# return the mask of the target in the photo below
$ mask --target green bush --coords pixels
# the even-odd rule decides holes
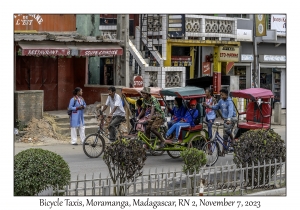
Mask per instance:
[[[122,139],[118,140],[105,148],[103,157],[104,161],[108,167],[111,178],[114,184],[116,184],[118,180],[120,184],[132,181],[138,177],[142,175],[142,171],[146,158],[146,152],[142,145],[137,140],[130,140]],[[114,195],[126,195],[126,190],[124,186],[122,186],[118,189],[118,193],[116,186],[114,189]]]
[[[26,128],[27,127],[26,123],[22,121],[21,121],[18,119],[16,119],[15,122],[14,128],[15,126],[19,131],[23,131],[25,127]]]
[[[207,161],[205,153],[203,151],[196,148],[190,148],[180,152],[180,156],[183,158],[184,164],[182,169],[185,174],[189,173],[190,174],[197,173],[199,172],[201,167],[205,165]]]
[[[59,189],[63,189],[63,186],[68,185],[71,177],[70,170],[68,165],[61,156],[55,153],[50,151],[37,148],[32,148],[23,151],[14,156],[14,196],[33,196],[46,189],[51,186],[55,190]]]
[[[196,148],[190,148],[180,152],[180,156],[183,158],[184,164],[182,170],[185,174],[189,174],[190,175],[194,173],[198,173],[199,172],[201,167],[205,165],[207,161],[205,153],[203,151]],[[195,181],[192,176],[191,179],[191,187],[193,193],[194,191],[194,181]]]
[[[237,142],[237,145],[234,147],[235,151],[233,160],[237,167],[246,167],[247,163],[250,168],[252,165],[257,166],[259,161],[260,165],[265,163],[267,164],[275,162],[275,158],[279,163],[279,160],[286,161],[286,146],[280,135],[273,131],[272,129],[268,130],[259,129],[257,130],[251,130],[246,132],[242,134]],[[266,183],[268,183],[270,179],[276,172],[274,166],[271,167],[271,173],[270,171],[270,166],[266,166],[264,174],[264,168],[256,169],[254,171],[254,177],[252,177],[252,172],[248,174],[247,178],[245,174],[245,179],[248,178],[247,182],[251,184],[253,179],[255,185]],[[277,169],[281,168],[277,166]],[[259,172],[259,177],[257,176]]]

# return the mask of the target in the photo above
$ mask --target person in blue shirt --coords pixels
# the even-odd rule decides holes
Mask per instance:
[[[166,138],[168,139],[171,137],[169,137],[175,130],[176,132],[175,137],[172,142],[175,143],[179,142],[178,141],[178,139],[181,129],[181,128],[188,127],[193,127],[195,126],[194,121],[198,116],[198,110],[196,109],[197,101],[194,99],[190,101],[190,106],[191,108],[186,111],[185,115],[180,121],[176,123],[169,129],[168,130],[166,134]]]
[[[172,117],[170,121],[167,123],[168,127],[168,129],[172,127],[172,125],[173,125],[178,122],[183,118],[185,114],[187,109],[183,106],[182,99],[183,98],[180,98],[176,97],[174,101],[174,106],[172,110],[169,106],[168,109],[169,113],[171,113]]]
[[[208,105],[204,102],[203,101],[203,106],[207,107],[213,110],[217,110],[220,109],[224,120],[224,127],[223,134],[224,144],[227,145],[229,135],[232,140],[232,143],[234,143],[234,139],[231,131],[237,121],[236,113],[232,99],[228,96],[228,90],[226,89],[221,89],[220,92],[221,99],[219,101],[216,105]]]
[[[206,112],[206,116],[205,118],[207,123],[208,129],[209,139],[212,139],[212,126],[215,120],[216,116],[215,111],[210,108],[206,107],[205,112]],[[215,98],[213,96],[213,90],[208,88],[207,90],[206,88],[205,95],[206,93],[205,103],[207,106],[211,105],[211,106],[215,104],[216,102]]]

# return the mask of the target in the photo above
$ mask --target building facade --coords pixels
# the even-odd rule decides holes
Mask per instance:
[[[83,87],[84,97],[88,105],[96,102],[94,101],[100,101],[100,93],[107,93],[107,87],[99,85],[105,83],[102,80],[104,72],[100,72],[100,59],[104,60],[108,58],[112,64],[116,58],[123,55],[123,48],[120,46],[121,40],[103,38],[99,31],[100,15],[40,15],[16,14],[14,17],[14,39],[15,61],[15,91],[32,90],[44,90],[44,110],[46,111],[66,109],[75,87]],[[107,79],[106,81],[107,85],[111,84]]]

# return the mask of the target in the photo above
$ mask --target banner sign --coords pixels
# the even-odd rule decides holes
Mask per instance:
[[[278,36],[286,36],[286,15],[271,15],[271,29],[276,30]]]
[[[267,32],[266,24],[266,20],[265,15],[261,15],[261,14],[259,15],[255,15],[255,25],[256,35],[257,37],[262,36],[266,36],[266,30]]]

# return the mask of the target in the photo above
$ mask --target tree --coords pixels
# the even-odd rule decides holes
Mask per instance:
[[[142,175],[142,169],[144,165],[146,158],[146,152],[142,145],[138,141],[134,140],[120,139],[105,148],[103,157],[104,161],[108,167],[111,178],[114,184],[116,184],[118,180],[120,184],[124,184],[125,182],[129,182],[133,181],[138,177]],[[114,186],[114,195],[126,195],[126,191],[130,186],[126,189],[125,186],[120,186],[119,190]]]

